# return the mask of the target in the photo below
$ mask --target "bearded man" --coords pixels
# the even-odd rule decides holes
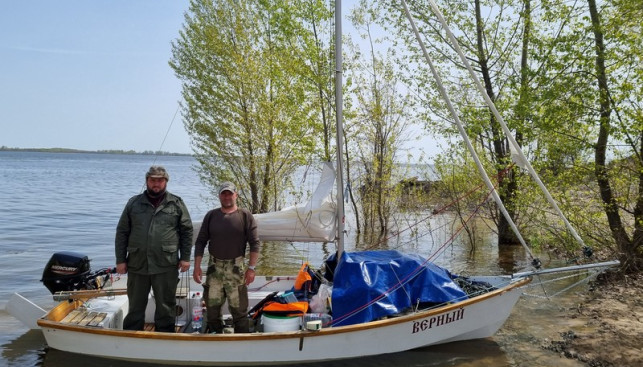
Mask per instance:
[[[119,274],[128,273],[127,292],[129,303],[129,310],[123,322],[123,330],[144,330],[145,315],[150,289],[152,289],[156,305],[154,317],[155,330],[162,332],[175,332],[176,302],[176,293],[179,271],[184,272],[189,269],[192,244],[193,228],[191,219],[186,206],[180,197],[166,191],[169,175],[163,166],[151,166],[145,176],[147,189],[144,193],[131,197],[123,211],[117,226],[115,239],[116,269]]]

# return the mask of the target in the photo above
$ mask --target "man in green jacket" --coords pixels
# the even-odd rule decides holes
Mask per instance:
[[[120,275],[128,272],[127,287],[129,310],[122,327],[127,330],[143,330],[149,291],[153,290],[156,307],[154,318],[156,332],[174,332],[175,326],[176,291],[179,271],[184,272],[189,270],[193,231],[191,218],[185,205],[181,198],[166,191],[169,175],[163,166],[152,166],[146,174],[146,191],[129,199],[124,209],[117,226],[115,244],[117,271]]]

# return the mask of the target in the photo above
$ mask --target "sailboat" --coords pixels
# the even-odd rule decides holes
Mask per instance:
[[[336,37],[337,161],[335,169],[330,163],[326,165],[318,186],[308,203],[284,209],[280,212],[257,215],[259,235],[262,240],[336,242],[337,252],[327,263],[334,268],[333,278],[326,285],[332,285],[332,292],[321,300],[329,313],[327,318],[312,319],[308,313],[270,318],[267,309],[251,333],[238,334],[232,333],[208,334],[191,329],[192,309],[201,305],[198,290],[180,287],[177,293],[178,329],[176,333],[157,332],[150,328],[144,331],[122,330],[122,322],[129,308],[123,279],[109,282],[108,272],[102,272],[95,278],[104,280],[90,284],[95,289],[61,291],[54,294],[61,302],[36,320],[50,348],[97,357],[161,364],[184,365],[246,365],[293,364],[354,358],[399,352],[431,345],[492,336],[504,323],[527,285],[539,270],[510,275],[458,277],[424,259],[391,251],[352,253],[344,252],[344,234],[342,140],[341,1],[336,1]],[[249,293],[252,308],[259,310],[275,297],[287,297],[296,287],[300,273],[282,276],[257,276]],[[68,272],[84,261],[73,254],[63,253],[52,259],[59,272]],[[475,291],[466,293],[457,284],[461,280],[477,286]],[[71,261],[75,264],[60,264],[55,262]],[[149,308],[155,304],[150,294]]]
[[[502,326],[522,292],[521,288],[530,282],[531,277],[492,276],[468,277],[467,281],[484,285],[484,290],[474,294],[464,294],[455,284],[450,273],[420,258],[391,251],[376,251],[360,253],[343,252],[338,258],[332,293],[332,318],[321,323],[303,321],[313,313],[291,317],[262,318],[249,334],[216,334],[194,333],[189,322],[192,308],[201,302],[196,289],[178,290],[176,303],[185,312],[177,317],[183,322],[176,333],[122,330],[122,323],[128,309],[124,280],[120,279],[100,289],[56,292],[55,296],[63,301],[36,321],[50,348],[93,356],[153,363],[196,365],[252,365],[300,363],[352,358],[398,352],[429,345],[491,336]],[[273,215],[258,215],[259,236],[275,239],[280,229],[284,236],[299,240],[307,236],[320,242],[333,238],[338,221],[328,221],[326,217],[337,210],[330,190],[336,174],[331,164],[326,164],[319,185],[308,203],[286,209]],[[252,284],[249,296],[251,305],[260,304],[267,296],[292,292],[299,274],[287,276],[258,276]],[[57,260],[63,261],[65,257],[76,264],[82,261],[67,253],[58,255]],[[394,265],[396,273],[390,273],[387,282],[377,279]],[[432,299],[431,305],[417,305],[415,299],[418,295],[426,301]],[[147,314],[152,327],[153,313],[152,309]],[[370,272],[369,279],[363,279],[362,271]],[[405,280],[391,282],[396,274]],[[147,308],[155,306],[152,294]],[[394,315],[386,312],[393,308],[400,309]],[[72,268],[71,262],[62,267]]]

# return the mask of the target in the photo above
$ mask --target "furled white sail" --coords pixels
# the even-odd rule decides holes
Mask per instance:
[[[335,183],[335,171],[330,162],[326,162],[318,185],[308,203],[288,207],[276,212],[263,213],[253,215],[258,223],[258,234],[262,241],[322,242],[334,241],[336,232],[336,206],[332,194]]]
[[[334,240],[336,235],[336,205],[332,193],[335,186],[335,170],[330,162],[325,162],[320,181],[308,203],[291,206],[278,211],[254,215],[258,225],[258,235],[262,241],[316,242],[329,242]],[[201,222],[193,221],[195,240],[201,226]]]

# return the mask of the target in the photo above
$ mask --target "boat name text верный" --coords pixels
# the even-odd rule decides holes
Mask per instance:
[[[417,321],[413,323],[413,329],[412,333],[416,333],[422,331],[428,330],[434,327],[440,326],[462,319],[464,314],[464,307],[450,313],[444,314],[438,316],[434,316],[428,319],[425,319],[421,321]]]

